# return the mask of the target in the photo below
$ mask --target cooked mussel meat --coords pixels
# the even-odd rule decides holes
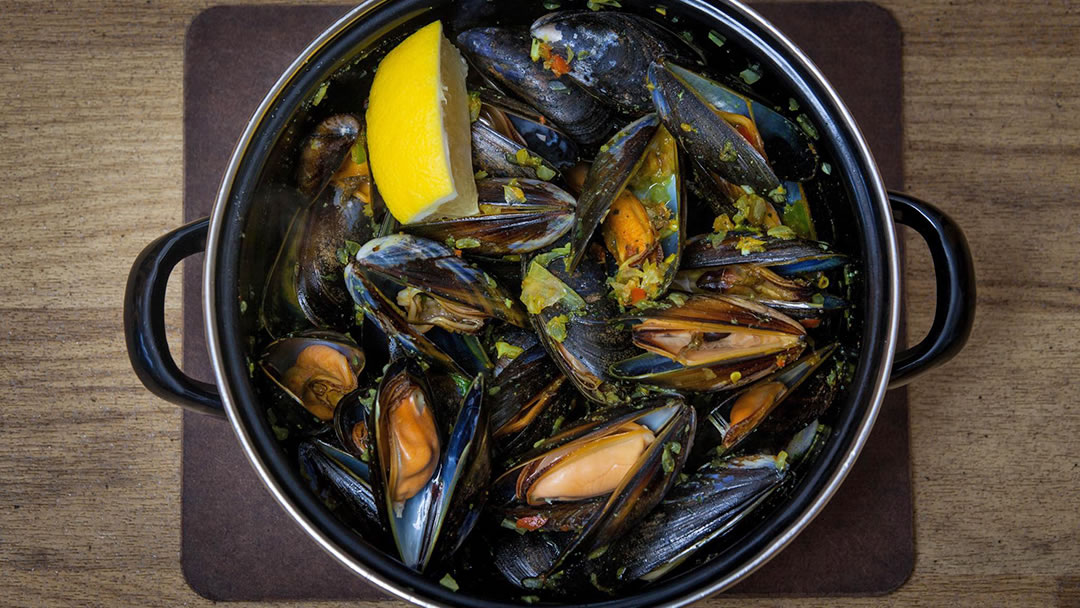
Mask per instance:
[[[363,351],[347,336],[330,332],[309,332],[299,335],[274,341],[265,350],[259,362],[259,367],[288,398],[304,408],[321,421],[331,421],[336,407],[343,396],[357,389],[359,375],[364,367],[365,359]]]
[[[372,479],[377,505],[404,563],[411,568],[422,571],[452,554],[471,530],[484,503],[491,469],[486,410],[483,404],[483,377],[475,380],[456,409],[431,390],[423,370],[414,359],[398,359],[386,369],[371,411],[369,428],[373,429]]]
[[[626,320],[635,324],[632,331],[634,345],[649,352],[614,364],[611,373],[620,378],[637,380],[689,391],[708,391],[730,389],[755,381],[798,357],[805,346],[806,329],[793,319],[750,300],[722,295],[694,295],[681,304],[665,309],[628,316]]]

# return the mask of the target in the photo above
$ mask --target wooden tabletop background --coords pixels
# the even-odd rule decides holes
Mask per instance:
[[[180,412],[143,389],[129,367],[122,332],[121,300],[129,265],[144,245],[181,222],[182,55],[185,26],[206,2],[5,0],[0,3],[0,392],[0,606],[181,606],[209,604],[186,585],[180,569]],[[917,557],[913,576],[900,590],[883,598],[774,600],[714,599],[714,606],[1041,605],[1080,606],[1080,271],[1080,4],[1064,0],[878,0],[892,11],[904,30],[905,179],[911,193],[936,203],[958,220],[971,242],[978,278],[978,318],[969,345],[958,359],[918,380],[910,389]],[[926,248],[910,234],[907,288],[912,342],[929,327],[934,287]],[[178,279],[166,303],[170,341],[179,344],[180,298]]]

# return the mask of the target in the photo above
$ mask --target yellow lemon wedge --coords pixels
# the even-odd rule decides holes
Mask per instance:
[[[393,216],[404,224],[430,217],[461,217],[478,213],[477,194],[472,168],[471,127],[465,81],[467,69],[464,59],[443,34],[442,24],[436,21],[415,32],[388,53],[379,64],[371,87],[366,115],[368,154],[374,182]]]

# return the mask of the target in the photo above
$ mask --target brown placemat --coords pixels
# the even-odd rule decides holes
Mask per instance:
[[[213,600],[378,599],[385,597],[323,552],[276,504],[244,457],[227,422],[187,412],[183,417],[182,530],[181,564],[187,581],[197,593]],[[907,391],[890,391],[870,440],[845,484],[823,512],[784,552],[731,592],[762,595],[862,595],[887,593],[902,584],[911,572],[914,560]],[[282,71],[315,35],[345,12],[348,7],[232,6],[211,8],[195,17],[186,35],[184,89],[184,221],[207,216],[229,154],[253,110]],[[898,24],[886,10],[869,3],[761,5],[757,7],[810,55],[838,89],[862,127],[890,188],[902,188],[901,35]],[[209,378],[201,305],[201,260],[193,259],[184,265],[183,369],[198,377]]]

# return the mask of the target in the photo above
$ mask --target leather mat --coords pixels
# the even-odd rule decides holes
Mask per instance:
[[[244,457],[229,425],[221,420],[185,412],[183,419],[182,529],[182,569],[193,590],[213,600],[377,599],[386,597],[325,554],[274,502]],[[871,438],[848,479],[821,515],[780,555],[729,593],[802,596],[883,594],[900,586],[910,574],[914,559],[907,394],[902,390],[890,392]],[[345,6],[231,6],[211,8],[194,18],[186,36],[184,90],[184,221],[207,216],[228,157],[248,118],[280,73],[313,37],[347,10]],[[889,187],[902,188],[901,35],[897,22],[883,9],[871,3],[766,4],[757,7],[810,55],[845,99],[869,141]],[[201,305],[201,260],[193,258],[184,265],[184,369],[198,377],[209,378]]]

